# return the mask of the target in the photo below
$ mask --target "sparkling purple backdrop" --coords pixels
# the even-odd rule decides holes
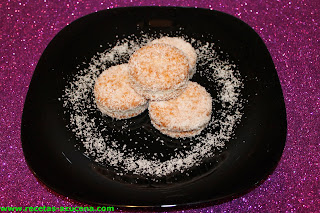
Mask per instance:
[[[320,185],[319,181],[320,171],[319,167],[320,151],[320,45],[319,37],[320,7],[316,0],[287,1],[273,0],[266,1],[248,0],[244,1],[236,0],[187,0],[174,2],[169,0],[122,0],[112,1],[80,0],[76,1],[40,0],[21,1],[15,0],[2,1],[0,3],[0,57],[0,107],[0,141],[0,206],[78,206],[82,204],[51,192],[42,184],[37,181],[27,166],[23,155],[20,137],[20,127],[23,106],[33,72],[40,57],[46,46],[61,29],[76,19],[93,12],[100,10],[118,7],[151,5],[156,6],[183,6],[208,8],[225,12],[235,16],[249,24],[263,39],[273,59],[279,76],[283,91],[287,110],[288,130],[286,146],[280,162],[273,174],[261,185],[243,196],[223,204],[212,206],[197,206],[192,209],[187,207],[184,211],[189,212],[309,212],[320,212]]]

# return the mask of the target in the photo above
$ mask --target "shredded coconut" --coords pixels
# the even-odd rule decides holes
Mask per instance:
[[[147,132],[151,127],[144,123],[138,120],[132,121],[129,120],[119,124],[110,119],[97,116],[98,111],[94,102],[93,91],[94,85],[98,75],[104,70],[111,66],[128,62],[130,56],[137,49],[153,40],[157,36],[151,35],[147,35],[138,38],[132,35],[124,39],[118,41],[113,47],[102,53],[98,53],[92,59],[88,67],[80,70],[65,88],[65,93],[62,99],[65,112],[70,118],[69,128],[81,143],[87,156],[96,162],[111,167],[116,171],[117,175],[134,174],[155,177],[163,177],[171,174],[175,172],[189,174],[187,169],[201,164],[203,159],[214,157],[215,151],[224,148],[225,144],[231,139],[237,124],[240,120],[242,116],[242,106],[241,89],[243,85],[240,74],[235,65],[226,60],[222,60],[216,51],[213,43],[205,42],[195,39],[188,39],[198,54],[198,60],[197,65],[198,69],[196,74],[206,78],[213,86],[217,93],[217,97],[213,97],[213,112],[215,109],[215,105],[220,105],[221,109],[212,118],[207,127],[201,135],[192,138],[192,143],[185,145],[179,149],[171,147],[167,147],[166,142],[160,137],[152,135]],[[147,153],[138,146],[140,142],[136,140],[137,136],[141,141],[145,141],[144,148],[156,143],[168,148],[174,154],[162,153]],[[114,135],[122,134],[128,137],[134,148],[127,147],[121,138]],[[143,120],[145,115],[141,114]],[[150,138],[156,138],[151,141]]]
[[[189,74],[190,78],[192,77],[195,71],[196,66],[197,56],[195,49],[192,47],[190,43],[186,42],[183,38],[175,37],[161,37],[163,38],[153,40],[151,43],[153,44],[156,43],[162,43],[171,45],[181,50],[186,56],[188,60],[190,68]]]

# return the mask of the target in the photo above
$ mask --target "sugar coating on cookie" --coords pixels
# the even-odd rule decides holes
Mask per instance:
[[[129,63],[129,73],[132,87],[141,95],[152,100],[165,100],[176,97],[181,94],[184,89],[185,88],[189,78],[189,64],[187,58],[182,51],[175,47],[165,44],[152,44],[143,47],[138,50],[130,57]]]
[[[189,64],[189,77],[192,78],[192,77],[196,71],[197,54],[195,50],[190,43],[189,43],[183,39],[178,37],[161,37],[163,38],[156,39],[151,42],[151,44],[160,43],[171,45],[181,50],[186,56],[188,60]]]
[[[175,99],[173,99],[166,101],[151,101],[148,108],[151,121],[155,128],[164,134],[168,135],[172,137],[188,137],[193,136],[200,133],[207,125],[211,119],[212,107],[212,99],[209,93],[202,86],[197,83],[193,82],[189,82],[187,87],[183,93]]]
[[[123,119],[133,117],[138,115],[146,109],[148,105],[148,101],[143,97],[135,92],[130,85],[129,81],[128,68],[128,64],[123,64],[121,65],[113,66],[102,72],[97,79],[95,83],[94,90],[94,94],[96,103],[98,108],[102,113],[114,118]]]

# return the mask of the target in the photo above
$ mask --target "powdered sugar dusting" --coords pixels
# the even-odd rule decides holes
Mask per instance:
[[[114,137],[112,133],[122,133],[128,135],[130,144],[138,144],[138,140],[130,138],[131,132],[129,127],[130,121],[124,124],[117,130],[111,129],[107,126],[101,124],[104,118],[93,115],[98,115],[93,96],[93,90],[95,81],[100,73],[108,67],[119,64],[127,63],[131,54],[143,45],[153,40],[155,36],[146,35],[143,37],[130,36],[117,42],[114,46],[103,53],[99,53],[93,57],[88,67],[79,71],[65,88],[65,94],[62,98],[66,114],[69,114],[70,120],[68,127],[82,144],[86,155],[96,162],[105,165],[113,167],[119,175],[131,174],[162,177],[176,172],[181,173],[186,171],[192,167],[201,164],[203,159],[213,157],[216,150],[224,147],[227,142],[231,139],[237,124],[240,120],[242,116],[242,108],[241,89],[243,84],[236,66],[225,60],[220,59],[218,54],[215,49],[214,44],[194,39],[188,39],[198,54],[197,73],[200,77],[205,77],[208,81],[217,86],[217,97],[213,97],[213,110],[215,110],[215,105],[220,104],[222,108],[217,113],[218,116],[213,116],[207,127],[201,135],[192,138],[192,146],[188,149],[183,149],[170,156],[165,161],[160,157],[167,153],[155,153],[150,157],[149,153],[141,152],[139,146],[132,149],[126,147],[126,144]],[[158,143],[166,146],[161,137],[157,137],[144,132],[143,123],[142,127],[135,132],[135,137],[142,141],[146,141],[145,146],[149,146],[151,137],[156,138],[151,143]]]

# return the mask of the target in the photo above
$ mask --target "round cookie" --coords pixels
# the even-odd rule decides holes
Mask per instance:
[[[136,93],[129,84],[128,65],[126,64],[111,67],[101,73],[95,82],[94,91],[95,100],[98,108],[102,113],[114,118],[119,119],[124,119],[136,116],[143,112],[148,106],[148,101],[143,97]]]
[[[129,72],[131,84],[135,91],[146,98],[152,100],[166,100],[174,98],[180,95],[186,87],[189,77],[189,64],[187,59],[181,50],[170,45],[164,44],[152,44],[143,47],[138,50],[130,57],[129,63]]]
[[[190,43],[187,42],[183,39],[178,37],[161,37],[163,38],[153,40],[151,43],[151,44],[160,43],[171,45],[181,50],[186,56],[188,60],[189,64],[189,77],[192,78],[192,77],[196,71],[197,54],[195,50]]]
[[[178,98],[165,101],[153,101],[149,103],[149,115],[152,123],[154,127],[164,134],[174,138],[185,137],[189,137],[194,136],[198,134],[206,127],[209,122],[211,118],[212,108],[212,99],[209,93],[205,89],[205,88],[194,82],[189,82],[188,86],[182,94]]]

